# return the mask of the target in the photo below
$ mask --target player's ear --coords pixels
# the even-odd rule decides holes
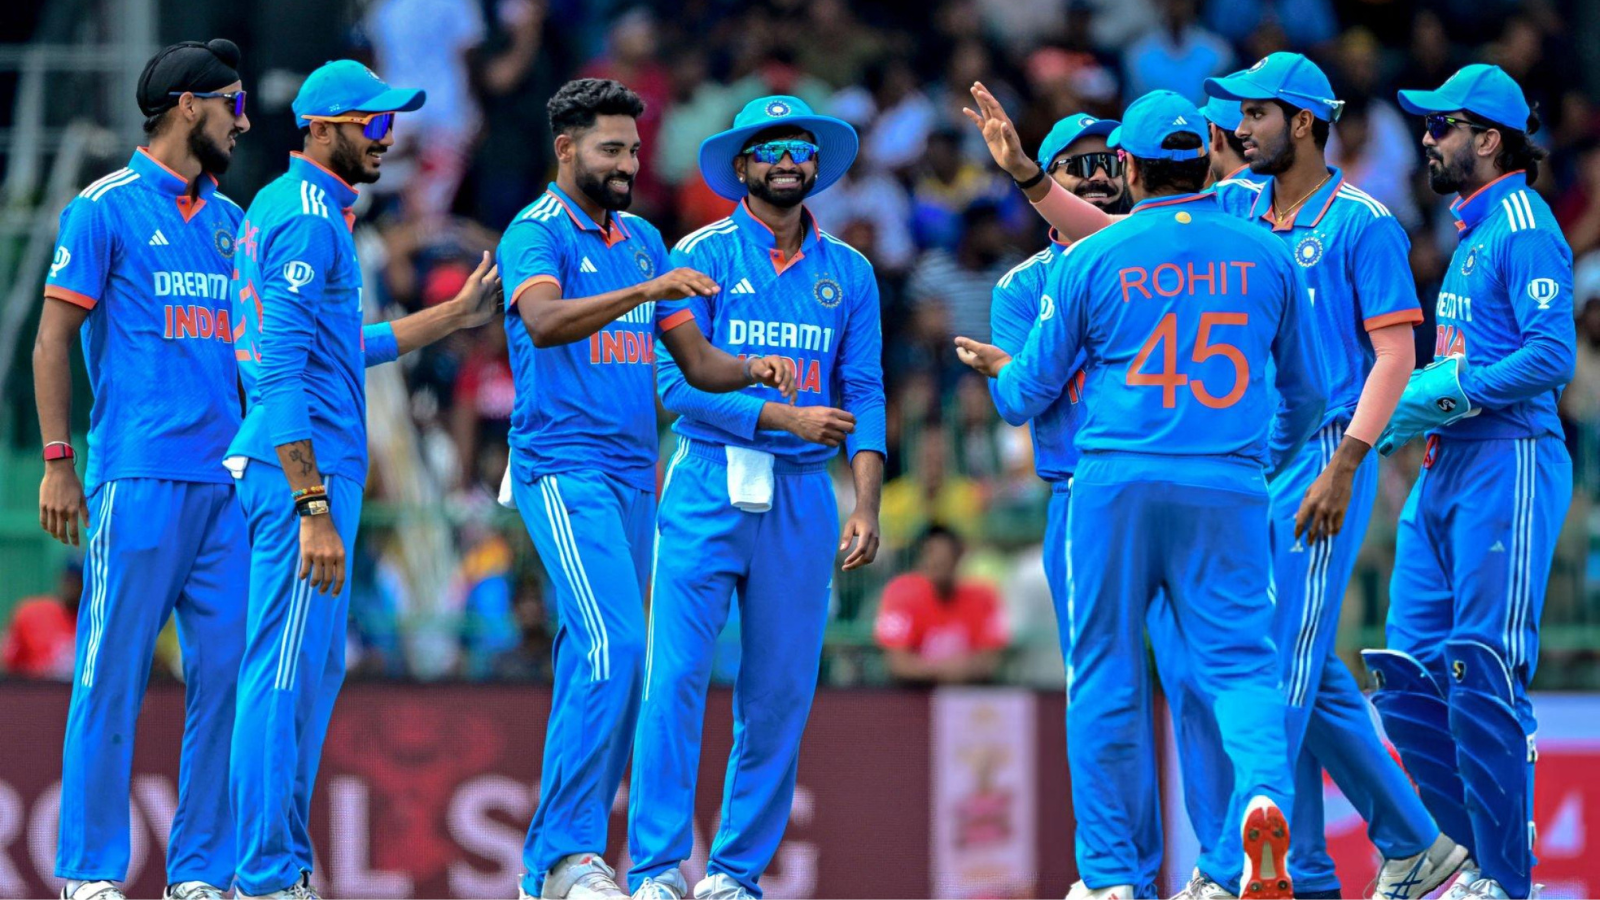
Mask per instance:
[[[745,181],[747,170],[748,158],[745,154],[736,155],[733,161],[733,167],[737,176],[741,182]]]
[[[571,135],[564,132],[556,135],[554,141],[554,148],[558,163],[571,163],[576,151],[576,144]]]
[[[1475,133],[1473,137],[1476,143],[1474,148],[1476,156],[1490,158],[1498,156],[1502,143],[1502,135],[1499,129],[1491,128],[1484,131]]]

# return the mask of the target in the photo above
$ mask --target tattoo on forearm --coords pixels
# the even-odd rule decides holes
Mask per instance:
[[[288,460],[299,465],[299,475],[304,476],[310,476],[315,469],[315,462],[308,445],[303,450],[299,443],[309,444],[309,442],[301,442],[291,446],[288,452]]]

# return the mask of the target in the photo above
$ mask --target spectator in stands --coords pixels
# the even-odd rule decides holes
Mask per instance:
[[[938,112],[920,86],[920,80],[908,59],[896,56],[875,64],[864,74],[864,81],[878,112],[874,123],[861,142],[864,155],[883,170],[896,173],[908,172],[922,158],[928,138],[939,118]]]
[[[989,317],[992,289],[997,282],[1018,260],[999,207],[989,202],[976,202],[962,211],[959,241],[953,251],[935,247],[925,252],[915,265],[907,285],[907,298],[913,305],[940,304],[947,312],[952,333],[986,342],[990,333]]]
[[[657,61],[657,24],[652,14],[644,7],[635,7],[614,20],[607,36],[608,53],[579,69],[578,77],[612,79],[626,85],[645,101],[645,111],[636,121],[642,149],[657,146],[663,122],[674,98],[673,79],[667,68]],[[653,166],[640,166],[634,181],[631,212],[653,220],[668,204],[668,188]]]
[[[902,433],[902,455],[917,459],[916,465],[907,467],[902,474],[888,482],[883,489],[881,513],[884,544],[895,549],[904,548],[933,523],[941,522],[969,537],[976,536],[981,528],[984,505],[983,491],[977,482],[955,471],[947,465],[950,438],[943,426],[936,421],[925,423],[918,434]]]
[[[911,265],[917,249],[912,236],[910,204],[906,193],[897,180],[876,170],[858,157],[857,163],[829,190],[807,199],[806,204],[824,230],[842,238],[869,257],[877,275],[902,275]],[[845,233],[849,225],[856,222],[866,222],[871,228],[874,253],[850,239]]]
[[[996,590],[991,585],[959,579],[958,572],[964,549],[962,540],[954,531],[939,525],[930,526],[917,540],[917,570],[897,576],[884,589],[874,628],[875,641],[885,650],[890,673],[899,682],[943,684],[985,682],[994,676],[1009,638],[1003,607]]]
[[[982,165],[962,153],[960,133],[951,128],[941,127],[929,136],[911,201],[912,230],[918,247],[952,251],[957,249],[966,230],[964,218],[966,211],[979,203],[1002,209],[1021,195],[1004,175],[992,165]],[[967,133],[976,131],[968,126]]]
[[[1338,24],[1329,0],[1210,0],[1206,5],[1205,24],[1223,38],[1242,46],[1248,43],[1253,32],[1263,24],[1269,24],[1281,30],[1290,50],[1306,52],[1332,39],[1337,33]]]
[[[22,599],[15,608],[0,650],[5,672],[8,676],[70,681],[74,670],[76,618],[82,591],[82,561],[73,558],[63,569],[55,594]]]
[[[475,157],[473,195],[480,220],[491,229],[503,230],[522,207],[542,191],[553,166],[552,142],[545,103],[557,87],[557,73],[568,70],[564,47],[548,20],[545,0],[484,0],[494,12],[485,41],[469,56],[473,84],[484,114],[484,126]]]
[[[1171,90],[1188,98],[1197,105],[1204,105],[1207,99],[1202,86],[1206,78],[1224,74],[1233,68],[1234,54],[1224,39],[1200,26],[1195,20],[1195,0],[1164,0],[1161,24],[1130,45],[1124,55],[1125,97],[1131,100],[1157,89]]]
[[[508,437],[514,397],[514,388],[504,328],[484,328],[472,332],[472,345],[461,365],[451,410],[451,430],[462,466],[461,487],[479,486],[491,491],[496,490],[508,456]]]

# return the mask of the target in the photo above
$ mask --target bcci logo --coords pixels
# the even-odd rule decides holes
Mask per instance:
[[[1447,397],[1441,397],[1436,402],[1437,408],[1443,413],[1450,413],[1456,408],[1457,404],[1453,398]]]
[[[1304,268],[1308,268],[1317,264],[1324,255],[1324,244],[1314,235],[1308,235],[1300,241],[1295,250],[1294,256],[1297,263]]]
[[[214,234],[214,244],[217,251],[225,258],[232,258],[235,251],[235,237],[224,228],[219,228]]]
[[[1045,294],[1041,296],[1041,308],[1038,321],[1043,322],[1053,317],[1055,310],[1055,303],[1049,295]]]
[[[1257,62],[1248,69],[1249,72],[1256,72],[1263,68],[1268,63],[1268,58],[1264,57]]]
[[[1078,122],[1079,128],[1086,128],[1098,121],[1093,117],[1085,115],[1081,117]]]
[[[1475,268],[1477,247],[1472,247],[1467,255],[1460,269],[1461,276],[1470,276],[1473,272]]]
[[[789,104],[780,100],[775,100],[768,103],[765,108],[765,114],[770,118],[778,118],[788,116],[792,111]]]
[[[642,276],[647,279],[654,277],[655,267],[654,262],[648,254],[642,250],[635,250],[635,257],[636,264]]]
[[[824,276],[819,278],[814,287],[814,296],[821,305],[827,308],[837,307],[843,298],[842,289],[837,282],[828,277]]]
[[[70,251],[64,246],[58,246],[55,252],[49,274],[53,277],[69,264],[71,257]]]
[[[285,280],[289,282],[289,292],[298,294],[299,288],[305,286],[311,282],[315,276],[314,269],[308,264],[302,261],[295,260],[285,264],[282,272]]]
[[[1558,283],[1552,278],[1537,278],[1530,281],[1527,289],[1530,298],[1536,301],[1540,310],[1547,310],[1551,302],[1559,295],[1560,289]]]

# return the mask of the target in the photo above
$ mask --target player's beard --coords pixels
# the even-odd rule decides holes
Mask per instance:
[[[751,195],[781,209],[791,208],[803,202],[815,185],[816,175],[806,176],[803,171],[799,172],[802,182],[795,188],[775,189],[770,186],[769,179],[775,174],[795,175],[797,170],[784,170],[775,172],[770,169],[765,179],[749,180],[746,184]]]
[[[366,148],[356,141],[348,139],[344,132],[336,129],[333,133],[333,143],[329,168],[349,185],[377,182],[381,173],[367,171],[364,159]]]
[[[1424,150],[1428,160],[1428,170],[1430,186],[1435,193],[1443,195],[1459,192],[1469,181],[1473,167],[1470,142],[1460,152],[1449,158],[1436,149]]]
[[[231,162],[231,153],[209,136],[207,130],[211,113],[203,113],[188,137],[187,143],[189,152],[199,161],[202,171],[216,175],[225,174]]]
[[[601,174],[584,169],[579,166],[574,172],[576,184],[580,191],[602,208],[611,211],[626,211],[631,204],[634,177],[614,170]],[[613,179],[626,181],[625,187],[621,188],[614,187]]]
[[[1109,181],[1099,180],[1083,181],[1074,189],[1075,194],[1110,215],[1120,215],[1128,212],[1132,206],[1126,186],[1120,179]],[[1107,191],[1110,196],[1089,198],[1083,195],[1091,191]]]
[[[1254,144],[1257,154],[1255,159],[1249,161],[1251,172],[1260,175],[1278,176],[1288,171],[1295,165],[1297,156],[1294,142],[1284,133],[1278,137],[1282,144],[1272,153],[1266,152],[1267,148],[1259,140]]]

